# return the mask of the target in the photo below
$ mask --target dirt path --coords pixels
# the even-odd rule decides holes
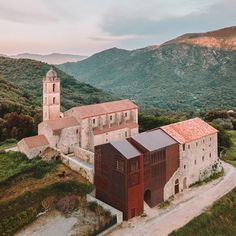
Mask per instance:
[[[223,164],[225,175],[219,179],[212,182],[203,186],[198,187],[187,190],[183,193],[177,195],[171,206],[165,210],[161,210],[156,207],[154,208],[148,208],[145,204],[145,212],[147,213],[147,217],[138,217],[131,220],[123,223],[121,227],[112,232],[110,235],[119,236],[132,235],[139,236],[143,235],[147,236],[151,235],[160,236],[165,236],[172,232],[172,231],[181,227],[187,223],[193,218],[200,214],[209,206],[215,201],[233,189],[236,185],[236,168],[228,164],[224,163]]]

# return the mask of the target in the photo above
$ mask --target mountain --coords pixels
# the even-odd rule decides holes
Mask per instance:
[[[42,93],[42,80],[46,73],[50,69],[50,65],[41,62],[28,59],[15,59],[4,57],[0,57],[0,78],[5,81],[9,82],[8,86],[12,85],[11,90],[7,89],[3,89],[4,99],[8,95],[8,100],[17,98],[18,96],[14,95],[10,96],[10,92],[14,88],[17,94],[21,95],[28,100],[27,104],[33,105],[37,107],[41,107]],[[80,82],[73,77],[67,74],[59,69],[56,70],[61,83],[61,87],[62,91],[61,96],[62,110],[68,109],[74,106],[84,104],[88,104],[112,100],[113,98],[111,95],[82,82]],[[16,100],[20,102],[22,100],[18,99]]]
[[[153,46],[131,51],[114,48],[103,51],[92,56],[80,62],[72,63],[65,63],[57,67],[80,80],[102,89],[111,92],[120,97],[127,97],[133,100],[137,103],[144,109],[158,108],[175,111],[201,111],[220,108],[229,109],[236,109],[236,51],[228,49],[234,47],[235,43],[233,39],[231,46],[217,48],[212,46],[206,47],[205,45],[197,43],[182,42],[178,38],[160,46]],[[235,32],[235,27],[206,33],[207,35],[224,38],[228,43],[233,38],[232,36]],[[191,37],[186,35],[181,38],[190,38]],[[231,32],[227,34],[221,32]]]
[[[44,62],[50,64],[60,64],[68,62],[75,62],[80,61],[88,57],[79,55],[66,54],[54,53],[46,55],[34,54],[26,53],[22,53],[24,54],[18,54],[10,57],[20,59],[30,59],[39,61]]]
[[[186,44],[202,46],[206,47],[223,49],[228,50],[232,50],[236,51],[236,26],[225,28],[219,30],[207,32],[205,33],[198,33],[186,34],[169,41],[165,43],[165,45],[170,44]]]

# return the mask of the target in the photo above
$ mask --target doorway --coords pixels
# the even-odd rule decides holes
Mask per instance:
[[[174,190],[175,194],[179,193],[179,179],[177,179],[176,178],[175,183],[174,189],[175,191]]]
[[[151,192],[149,189],[145,191],[144,196],[144,200],[149,206],[151,203]]]

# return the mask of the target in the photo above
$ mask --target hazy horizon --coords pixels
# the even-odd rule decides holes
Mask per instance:
[[[21,0],[20,5],[18,0],[10,0],[6,1],[0,0],[0,24],[2,32],[0,40],[0,54],[13,55],[22,53],[45,54],[58,53],[80,55],[88,56],[103,50],[114,47],[126,49],[130,50],[144,47],[150,45],[159,45],[164,42],[183,34],[187,33],[204,32],[235,25],[236,21],[236,15],[234,11],[236,7],[236,1],[232,0],[176,0],[174,3],[170,0],[151,0],[147,2],[139,0],[122,0],[118,2],[111,0],[91,0],[84,2],[81,0],[70,0],[66,1],[58,0],[37,0],[33,1],[29,0]]]

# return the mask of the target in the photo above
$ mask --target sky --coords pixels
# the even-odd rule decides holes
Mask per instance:
[[[48,54],[53,52],[88,55],[113,47],[128,49],[132,49],[141,48],[150,45],[158,45],[178,36],[185,33],[196,32],[203,32],[230,26],[236,25],[236,0],[0,0],[0,27],[1,31],[0,44],[0,54],[12,55],[25,52],[32,53]]]

